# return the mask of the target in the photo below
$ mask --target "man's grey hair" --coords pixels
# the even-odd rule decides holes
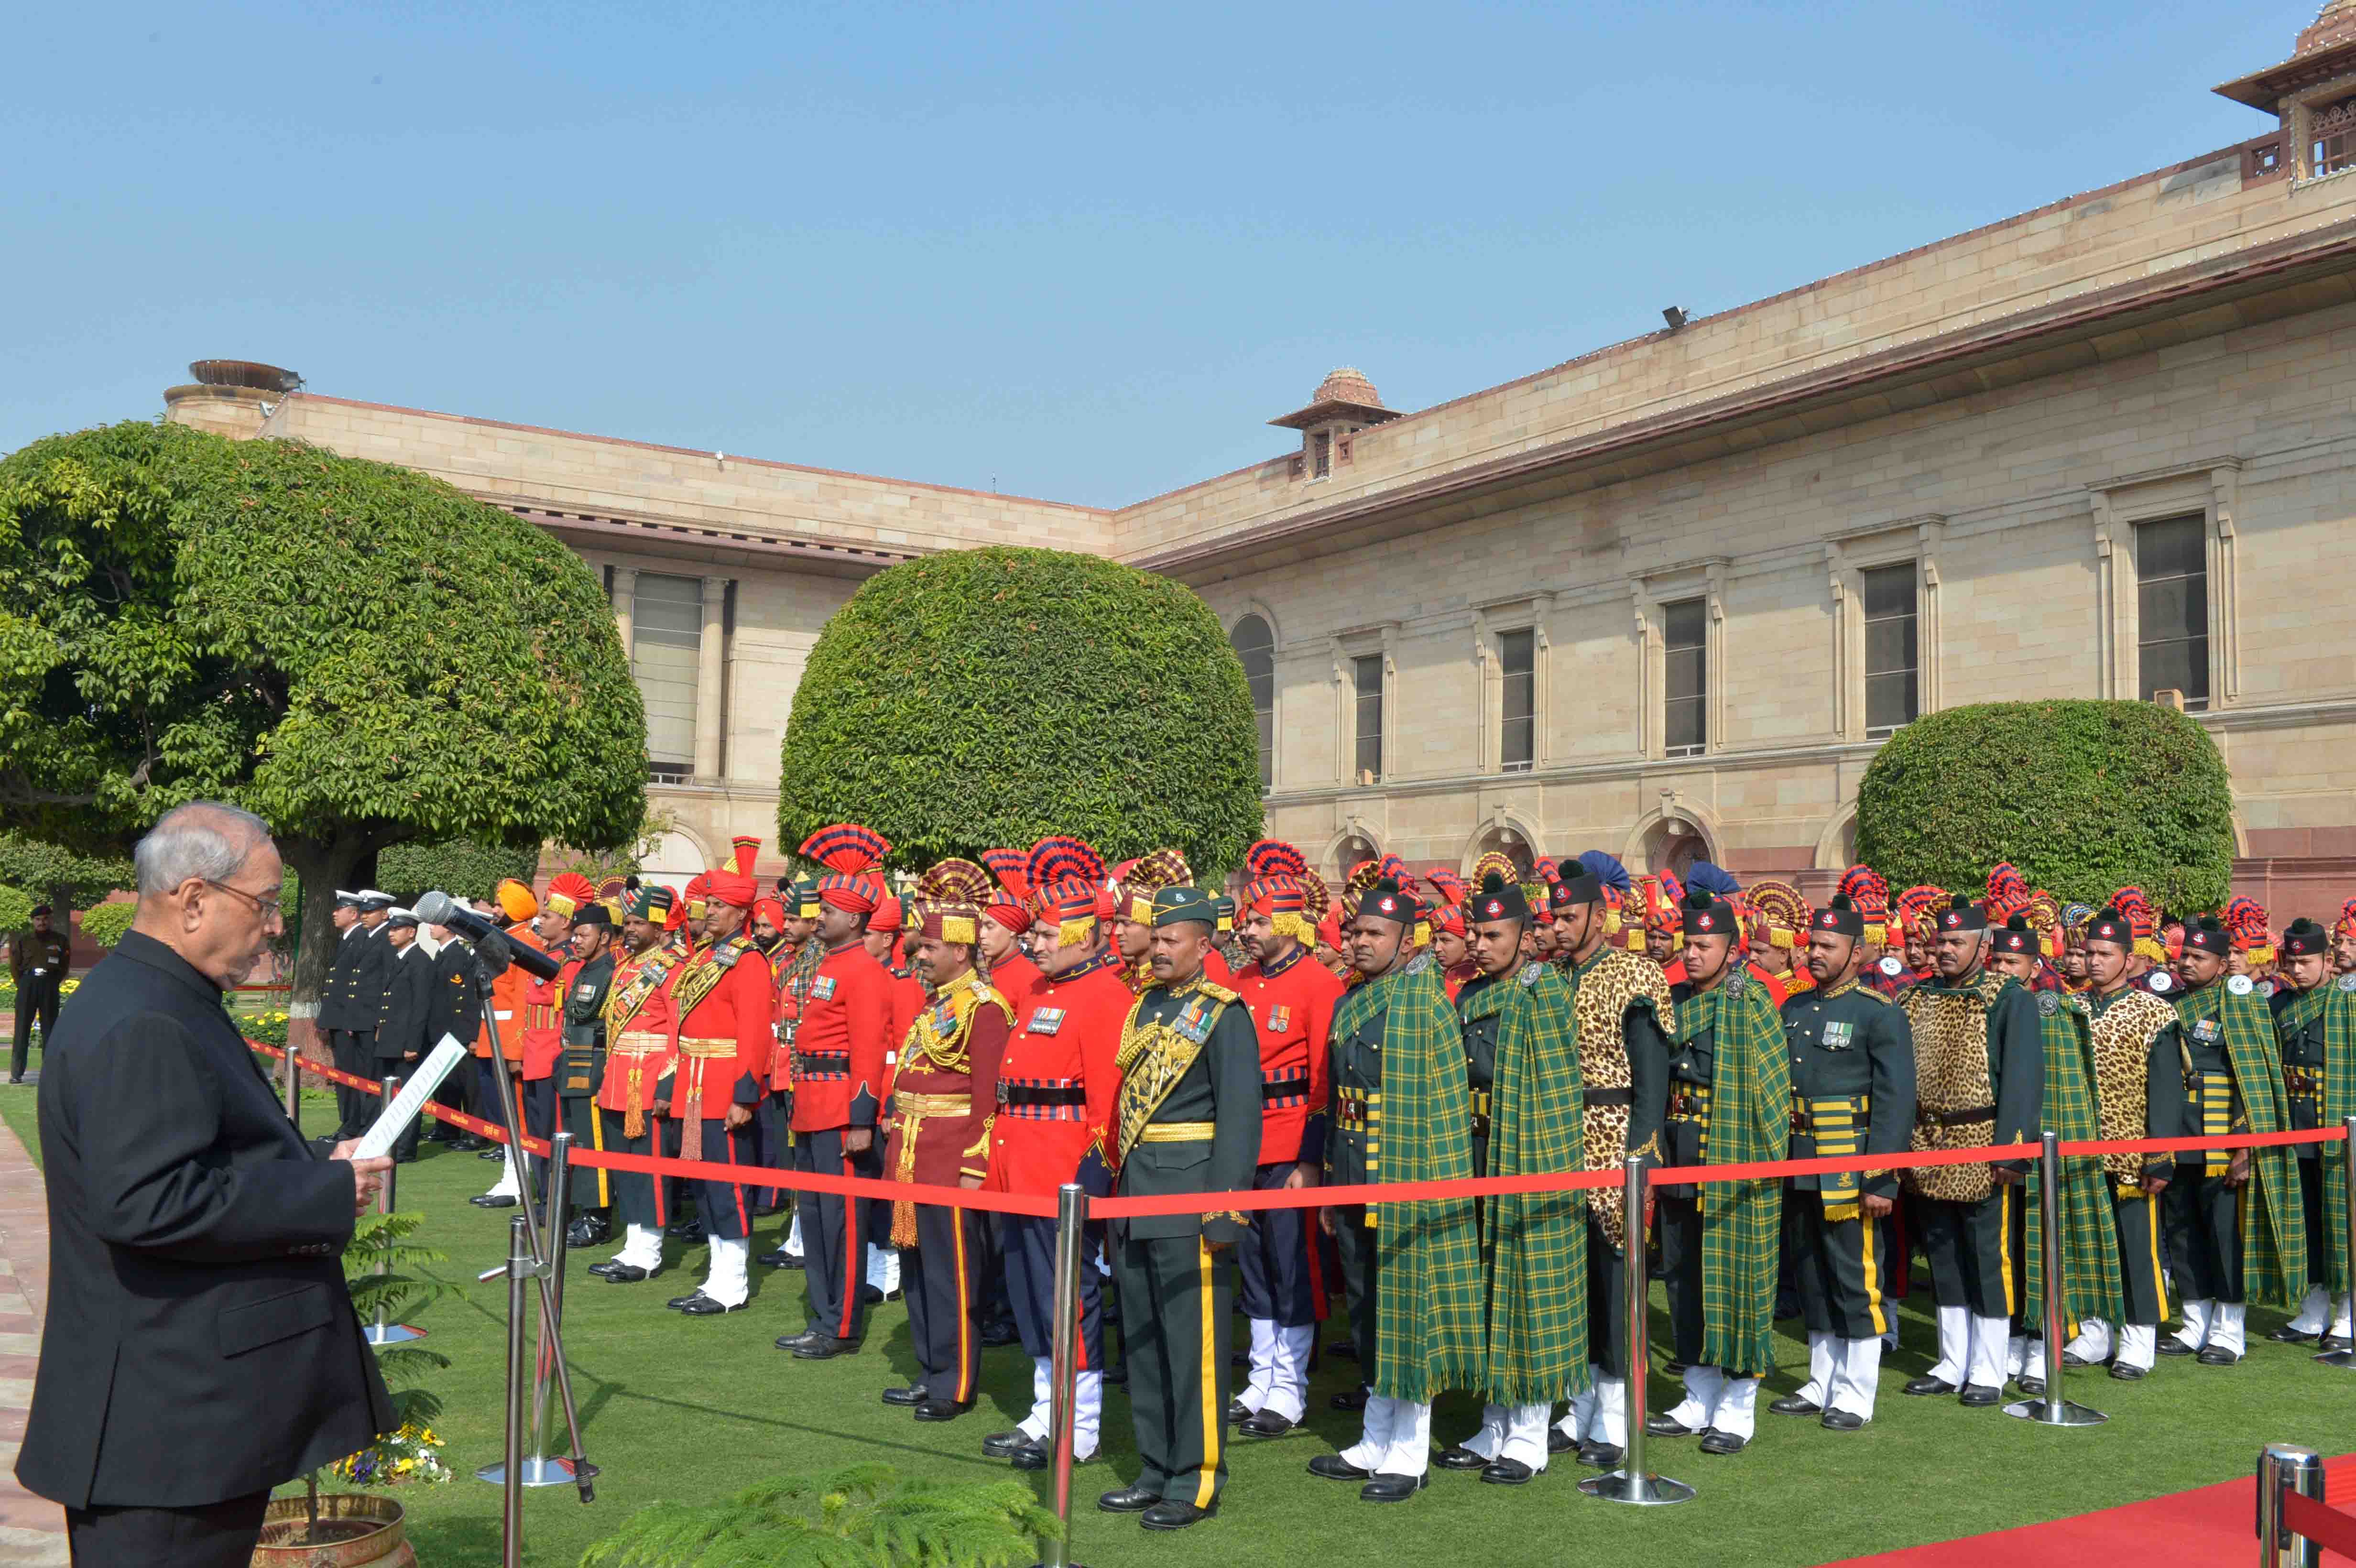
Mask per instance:
[[[271,840],[269,826],[257,816],[223,803],[195,801],[169,810],[138,843],[134,853],[137,891],[143,897],[167,892],[192,879],[221,883],[236,874],[255,848]]]

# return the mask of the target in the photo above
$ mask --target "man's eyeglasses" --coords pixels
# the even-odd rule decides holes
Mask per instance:
[[[230,894],[251,904],[259,919],[266,925],[274,920],[284,919],[280,901],[282,891],[274,890],[268,895],[258,895],[210,879],[203,879],[207,885]]]

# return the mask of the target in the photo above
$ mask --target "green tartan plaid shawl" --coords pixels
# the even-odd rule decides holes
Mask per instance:
[[[2249,1149],[2251,1179],[2241,1198],[2245,1297],[2253,1305],[2296,1308],[2308,1285],[2308,1262],[2295,1147],[2278,1146]],[[2189,1034],[2193,1025],[2211,1019],[2220,1022],[2238,1098],[2252,1133],[2279,1132],[2291,1127],[2276,1033],[2268,1008],[2253,989],[2235,994],[2222,979],[2177,999],[2180,1027]]]
[[[1680,1043],[1710,1030],[1714,1053],[1706,1163],[1714,1166],[1783,1159],[1788,1155],[1792,1093],[1786,1042],[1777,1009],[1764,987],[1738,968],[1715,988],[1677,1003],[1675,1020]],[[1774,1371],[1773,1315],[1779,1272],[1782,1180],[1768,1178],[1701,1185],[1704,1342],[1699,1362],[1739,1375],[1762,1375]]]
[[[1575,1191],[1493,1195],[1482,1203],[1487,1294],[1485,1394],[1491,1402],[1509,1405],[1537,1404],[1583,1391],[1589,1382],[1586,1192]],[[1473,981],[1458,997],[1464,1022],[1496,1015],[1488,1176],[1575,1174],[1584,1168],[1583,1099],[1572,987],[1552,965],[1532,962],[1514,976]]]
[[[1483,1285],[1474,1201],[1462,1198],[1385,1204],[1373,1211],[1377,1253],[1376,1357],[1369,1380],[1374,1393],[1424,1403],[1444,1390],[1477,1388],[1483,1363]],[[1384,1013],[1379,1173],[1382,1182],[1462,1179],[1472,1177],[1469,1090],[1460,1022],[1432,959],[1423,954],[1401,969],[1347,991],[1335,1009],[1334,1038],[1344,1038],[1374,1013]]]
[[[2113,1200],[2101,1156],[2064,1156],[2059,1205],[2062,1265],[2067,1285],[2062,1306],[2066,1318],[2073,1323],[2090,1316],[2115,1322],[2121,1318],[2122,1280]],[[2083,998],[2055,991],[2037,993],[2044,1054],[2042,1125],[2065,1142],[2098,1140],[2101,1132],[2094,1098],[2091,1012]],[[2027,1186],[2026,1277],[2025,1320],[2032,1336],[2041,1335],[2045,1311],[2040,1166],[2033,1164]]]
[[[2356,990],[2345,975],[2317,988],[2329,991],[2325,1017],[2326,1065],[2322,1122],[2325,1126],[2340,1126],[2356,1112]],[[2325,1145],[2319,1151],[2324,1176],[2322,1215],[2327,1247],[2315,1273],[2325,1277],[2333,1292],[2349,1291],[2351,1274],[2347,1233],[2349,1193],[2345,1146]]]

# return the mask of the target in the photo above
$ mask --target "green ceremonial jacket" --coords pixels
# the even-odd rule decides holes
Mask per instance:
[[[2183,1050],[2190,1136],[2211,1135],[2217,1117],[2204,1112],[2202,1091],[2222,1072],[2231,1079],[2231,1130],[2266,1133],[2289,1130],[2291,1124],[2273,1018],[2246,976],[2233,976],[2179,994],[2175,999]],[[2253,1305],[2296,1307],[2308,1286],[2308,1257],[2294,1148],[2279,1146],[2250,1149],[2250,1189],[2243,1204],[2243,1253],[2246,1299]],[[2199,1176],[2208,1162],[2198,1151],[2179,1156],[2179,1180]]]

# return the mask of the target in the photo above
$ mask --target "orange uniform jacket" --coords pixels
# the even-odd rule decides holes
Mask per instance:
[[[732,1104],[757,1104],[768,1072],[773,1037],[774,1000],[766,966],[757,950],[739,936],[713,945],[700,945],[670,982],[679,1013],[679,1055],[671,1098],[671,1115],[687,1118],[691,1103],[700,1118],[722,1117]]]
[[[1109,1157],[1104,1152],[1120,1084],[1117,1059],[1121,1032],[1135,999],[1118,963],[1107,957],[1060,976],[1044,976],[1018,1012],[999,1074],[987,1189],[1051,1195],[1061,1184],[1077,1179],[1098,1197],[1109,1192]]]
[[[583,962],[576,958],[565,958],[554,980],[544,982],[535,981],[526,989],[521,1078],[528,1082],[551,1078],[562,1051],[562,1007],[573,978]]]
[[[856,941],[822,959],[809,985],[795,1033],[792,1129],[796,1134],[876,1125],[887,1088],[885,1053],[898,1042],[889,1034],[894,1009],[894,976]]]
[[[1239,972],[1234,987],[1258,1032],[1261,1051],[1263,1122],[1258,1159],[1263,1164],[1323,1161],[1330,1069],[1328,1045],[1333,1008],[1344,989],[1342,981],[1315,962],[1307,949],[1298,946],[1272,975],[1257,962]]]
[[[606,1064],[597,1103],[605,1109],[616,1112],[656,1110],[663,1079],[674,1072],[679,1020],[672,988],[684,960],[673,950],[659,944],[640,956],[619,956],[608,990]]]
[[[490,1055],[491,1023],[496,1020],[502,1056],[509,1064],[523,1061],[527,992],[538,983],[520,967],[512,964],[493,980],[486,1004],[484,1026],[477,1039],[477,1054],[487,1058]],[[546,945],[529,927],[519,926],[505,933],[509,942],[545,952]]]

